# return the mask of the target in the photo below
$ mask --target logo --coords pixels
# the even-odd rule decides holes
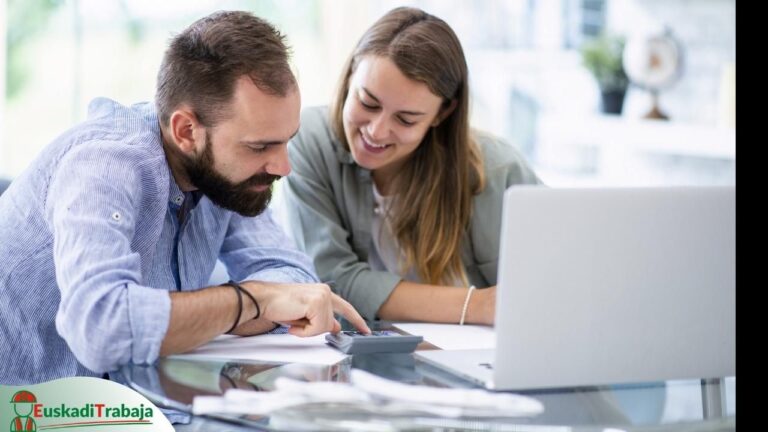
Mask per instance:
[[[132,389],[111,381],[101,379],[84,377],[73,377],[21,388],[0,387],[0,396],[9,403],[0,402],[0,432],[8,425],[10,432],[32,432],[56,430],[78,431],[76,430],[93,431],[153,430],[172,431],[172,426],[156,406]]]
[[[37,402],[37,400],[34,394],[26,390],[22,390],[15,393],[11,400],[16,417],[13,418],[10,427],[10,432],[16,432],[27,431],[36,432],[37,430],[36,422],[31,416],[33,409],[33,404]]]

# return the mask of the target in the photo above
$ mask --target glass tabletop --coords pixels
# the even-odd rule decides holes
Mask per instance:
[[[720,431],[735,430],[735,377],[717,379],[676,381],[523,391],[515,392],[534,398],[543,404],[544,412],[533,417],[505,418],[443,418],[432,415],[402,413],[402,415],[384,414],[374,409],[347,405],[311,404],[276,411],[269,416],[237,415],[192,416],[192,423],[176,429],[194,431],[221,430],[225,424],[227,430],[261,430],[274,431],[329,430],[378,431],[387,430],[475,430],[636,431]],[[366,354],[350,356],[333,365],[324,365],[233,360],[209,360],[162,358],[152,365],[127,365],[119,371],[120,379],[160,406],[191,414],[193,398],[199,395],[220,395],[232,388],[254,391],[270,391],[275,389],[275,380],[280,377],[313,382],[318,381],[349,382],[351,369],[361,369],[379,376],[400,382],[442,388],[477,388],[475,384],[421,361],[412,354]],[[422,343],[417,349],[436,349],[428,343]]]

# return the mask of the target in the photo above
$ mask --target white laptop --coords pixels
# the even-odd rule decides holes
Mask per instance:
[[[560,189],[530,186],[513,186],[505,192],[496,312],[496,350],[417,351],[418,357],[496,390],[515,390],[735,376],[735,187],[614,188],[600,189]]]

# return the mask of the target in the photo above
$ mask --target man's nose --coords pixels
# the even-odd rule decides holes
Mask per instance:
[[[273,175],[277,175],[282,177],[286,176],[290,173],[291,169],[287,151],[288,143],[277,146],[279,147],[272,152],[265,168],[266,172]]]

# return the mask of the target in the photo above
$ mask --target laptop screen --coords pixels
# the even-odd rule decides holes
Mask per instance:
[[[618,188],[602,189],[559,189],[530,186],[513,186],[505,192],[496,317],[497,346],[494,367],[495,388],[500,389],[558,387],[728,376],[735,374],[735,187]]]

